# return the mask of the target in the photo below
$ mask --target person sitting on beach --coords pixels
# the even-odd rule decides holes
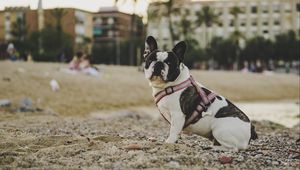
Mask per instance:
[[[79,51],[79,52],[76,53],[76,54],[73,58],[69,64],[69,69],[74,70],[80,71],[78,70],[80,70],[79,66],[81,61],[81,57],[83,56],[83,53]]]
[[[90,75],[97,76],[99,73],[97,68],[92,66],[90,62],[90,57],[87,55],[83,55],[83,57],[82,57],[79,65],[79,69],[84,73]]]

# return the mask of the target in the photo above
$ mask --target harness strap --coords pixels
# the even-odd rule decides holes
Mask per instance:
[[[159,92],[154,96],[154,99],[156,104],[164,97],[171,94],[183,89],[191,85],[191,82],[190,78],[188,79],[183,82],[179,84],[174,86],[170,86]]]
[[[203,106],[203,104],[201,101],[196,108],[196,110],[192,113],[191,117],[187,120],[186,121],[184,126],[183,129],[190,125],[191,124],[195,123],[200,119],[203,117],[202,114],[203,111],[207,111],[207,106]],[[207,98],[209,101],[213,100],[216,96],[216,94],[214,93],[210,93],[207,97]]]
[[[202,113],[203,111],[207,111],[208,106],[210,105],[212,100],[216,97],[216,94],[212,92],[207,96],[205,92],[195,81],[191,75],[188,79],[183,82],[179,84],[174,86],[170,86],[161,91],[156,94],[155,94],[154,98],[156,105],[157,105],[160,100],[166,96],[181,90],[192,85],[193,86],[195,87],[197,92],[201,98],[202,100],[197,106],[195,111],[194,111],[191,116],[188,120],[187,119],[183,128],[185,128],[191,124],[195,123],[200,119],[202,118]],[[168,121],[168,123],[170,123],[164,116],[164,115],[160,112],[164,119]]]

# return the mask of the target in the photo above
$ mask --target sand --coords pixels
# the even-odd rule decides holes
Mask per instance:
[[[67,65],[54,63],[22,63],[0,62],[0,99],[9,99],[13,104],[9,107],[0,107],[0,169],[146,169],[297,169],[300,165],[300,143],[296,142],[299,137],[299,104],[299,77],[295,75],[273,75],[245,74],[236,72],[202,71],[191,71],[195,78],[212,89],[234,101],[245,111],[254,122],[260,139],[251,142],[248,150],[236,153],[216,151],[211,146],[211,142],[204,138],[191,134],[182,134],[177,144],[169,144],[163,143],[168,134],[169,126],[158,113],[151,97],[151,91],[142,73],[133,67],[106,66],[100,65],[101,76],[93,77],[81,74],[74,75],[60,71]],[[24,97],[33,101],[32,111],[20,112],[19,103]],[[52,91],[49,83],[53,78],[60,84],[60,90],[56,92]],[[231,163],[223,164],[218,159],[225,156],[233,159]]]

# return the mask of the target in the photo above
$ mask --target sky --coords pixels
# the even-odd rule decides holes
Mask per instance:
[[[66,7],[70,7],[77,8],[93,12],[98,12],[100,7],[110,7],[114,5],[114,0],[43,0],[43,7],[45,8]],[[31,9],[36,9],[38,6],[38,0],[0,0],[0,10],[2,10],[6,7],[19,6],[30,6]],[[119,0],[118,6],[121,12],[132,13],[134,8],[132,0]],[[147,9],[149,0],[139,0],[136,6],[136,13],[143,16],[146,16]]]

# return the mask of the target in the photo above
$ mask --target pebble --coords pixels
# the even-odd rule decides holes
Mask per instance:
[[[232,163],[233,161],[233,157],[229,156],[223,156],[219,157],[219,162],[222,164]]]
[[[169,161],[171,162],[167,163],[167,166],[173,168],[179,168],[180,166],[179,162],[175,161]]]
[[[141,150],[142,148],[140,145],[136,144],[132,144],[125,146],[124,149],[131,150]]]

